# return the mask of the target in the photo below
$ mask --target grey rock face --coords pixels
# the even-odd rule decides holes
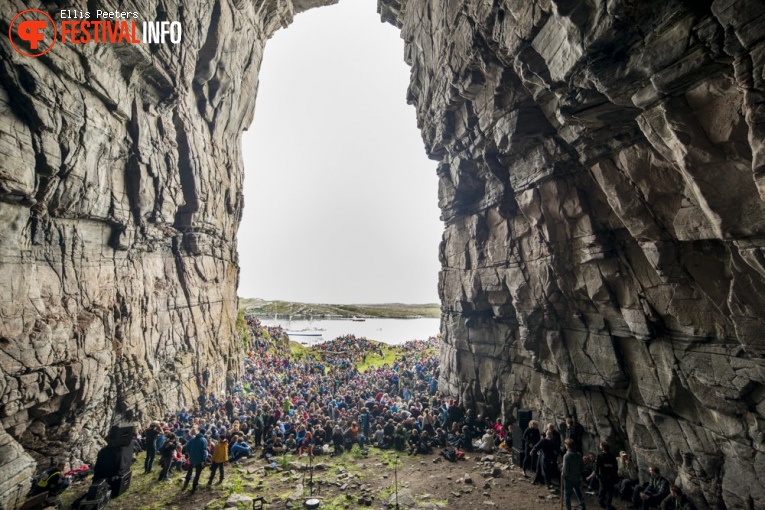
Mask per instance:
[[[441,248],[443,321],[442,386],[482,410],[509,416],[518,408],[531,408],[542,422],[557,421],[575,412],[588,432],[587,448],[592,452],[601,437],[634,452],[642,469],[655,462],[702,505],[752,509],[765,505],[763,429],[765,406],[763,236],[763,56],[765,52],[765,6],[758,2],[596,2],[554,1],[448,2],[439,11],[426,2],[410,2],[393,14],[402,28],[413,73],[410,91],[430,154],[439,159],[440,203],[446,228]]]
[[[407,99],[414,104],[429,156],[439,161],[439,200],[446,226],[440,255],[444,337],[442,387],[485,411],[511,416],[518,407],[531,408],[543,422],[575,412],[589,433],[586,446],[604,438],[633,450],[641,466],[656,462],[703,506],[765,507],[764,417],[765,217],[765,6],[752,0],[679,1],[573,0],[380,0],[381,19],[399,26],[413,73]],[[0,501],[12,505],[14,490],[32,468],[27,452],[61,448],[80,458],[93,458],[100,436],[111,421],[146,419],[163,409],[195,404],[197,374],[209,366],[216,389],[237,369],[235,236],[242,208],[239,136],[252,117],[264,42],[298,12],[333,1],[138,1],[120,4],[147,19],[182,20],[184,29],[182,45],[62,46],[35,60],[17,55],[3,36],[0,70],[0,416],[0,473],[23,473],[19,480],[0,485]],[[4,26],[29,3],[10,0],[1,13]]]
[[[0,506],[13,507],[18,493],[25,494],[33,462],[18,446],[45,457],[60,452],[76,459],[93,460],[108,425],[117,421],[144,421],[164,411],[197,404],[197,375],[209,367],[214,390],[224,389],[227,374],[237,374],[239,342],[234,329],[238,267],[235,239],[243,205],[240,134],[252,119],[263,45],[273,31],[290,23],[295,13],[322,2],[162,1],[137,0],[115,4],[74,1],[67,8],[136,11],[143,20],[180,20],[184,25],[181,45],[58,45],[39,59],[17,54],[3,35],[0,69],[0,417]],[[5,3],[1,17],[6,28],[15,14],[34,5],[13,0]],[[54,5],[49,14],[60,17]]]

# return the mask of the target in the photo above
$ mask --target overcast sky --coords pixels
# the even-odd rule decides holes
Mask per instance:
[[[437,205],[436,163],[426,158],[413,107],[405,103],[410,70],[403,60],[403,42],[396,27],[380,22],[375,0],[344,0],[338,5],[319,8],[297,15],[292,25],[280,31],[267,43],[262,67],[254,123],[243,136],[245,209],[238,237],[241,270],[239,296],[326,303],[437,302],[438,245],[443,229]]]

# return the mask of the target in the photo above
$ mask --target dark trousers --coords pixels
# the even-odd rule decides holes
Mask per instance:
[[[608,480],[600,479],[600,483],[598,495],[598,499],[603,506],[607,508],[612,508],[612,502],[615,491],[614,484]]]
[[[188,485],[191,479],[192,471],[196,471],[192,487],[192,491],[197,489],[202,470],[204,466],[204,463],[200,463],[190,467],[186,474],[185,481],[183,488],[185,489]]]
[[[648,484],[645,484],[636,486],[633,490],[632,504],[644,510],[648,510],[651,506],[658,506],[664,498],[665,496],[656,495],[652,495],[647,499],[643,500],[640,496],[640,493],[646,491],[648,488]]]
[[[144,466],[145,468],[145,473],[150,473],[156,454],[156,450],[152,444],[146,448],[146,454]]]
[[[158,479],[159,481],[168,479],[168,475],[172,464],[172,458],[162,458],[160,461],[161,471]]]
[[[220,463],[213,462],[211,466],[211,471],[208,483],[208,485],[211,484],[215,476],[216,470],[220,470],[219,480],[222,482],[224,479],[224,465],[222,462]]]
[[[544,482],[547,486],[552,485],[553,481],[558,479],[557,470],[557,465],[554,458],[548,460],[543,454],[538,456],[537,463],[537,470],[534,482],[539,483]]]

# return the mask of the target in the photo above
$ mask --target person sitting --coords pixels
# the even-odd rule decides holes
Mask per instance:
[[[445,431],[441,428],[437,428],[435,437],[433,439],[433,445],[439,447],[447,447],[447,436]]]
[[[332,455],[339,455],[343,452],[344,440],[344,436],[342,431],[339,426],[336,425],[333,430],[332,439],[334,450]]]
[[[427,431],[423,431],[420,435],[420,438],[417,444],[417,453],[422,454],[432,454],[432,444],[429,438],[429,435]]]
[[[182,446],[178,445],[172,455],[172,459],[168,473],[175,471],[182,471],[183,465],[187,460],[182,452]]]
[[[652,507],[658,506],[666,498],[669,493],[669,481],[665,478],[661,476],[659,468],[652,466],[647,469],[650,476],[649,481],[641,485],[636,486],[633,491],[632,502],[629,508],[642,508],[642,510],[647,510]]]
[[[285,447],[287,452],[289,453],[293,453],[297,452],[298,446],[298,444],[296,438],[294,434],[290,434],[288,438],[285,443]]]
[[[251,455],[251,450],[250,446],[246,443],[242,437],[238,437],[235,443],[231,447],[231,457],[233,461],[237,461],[241,458],[250,457]]]
[[[310,429],[308,429],[305,434],[301,443],[300,444],[298,452],[299,455],[306,453],[312,457],[314,454],[314,436]]]
[[[344,445],[345,451],[350,452],[352,451],[353,446],[355,442],[355,438],[352,426],[348,426],[343,433],[344,437]]]
[[[679,486],[672,484],[670,484],[669,494],[662,502],[660,508],[662,510],[696,510],[695,506],[683,492]]]
[[[492,453],[495,449],[495,445],[493,429],[486,429],[481,439],[478,449],[482,452],[488,453]]]
[[[402,424],[397,424],[393,437],[393,444],[394,448],[398,451],[405,451],[408,435],[405,429]]]
[[[381,424],[376,424],[376,429],[373,436],[373,446],[379,448],[383,448],[385,435]]]
[[[472,452],[473,450],[472,438],[470,434],[469,430],[467,426],[463,426],[461,434],[458,436],[457,447],[459,449],[466,452]]]
[[[637,471],[634,464],[626,451],[621,451],[617,461],[619,482],[617,482],[616,491],[619,497],[624,500],[631,501],[633,489],[639,483]]]
[[[420,439],[418,430],[416,428],[411,430],[409,437],[407,441],[408,451],[409,455],[414,455],[417,451],[417,447]]]
[[[30,496],[41,494],[47,492],[49,496],[55,496],[62,493],[65,489],[69,487],[69,482],[63,474],[66,469],[66,464],[63,460],[42,473],[38,478],[36,483],[31,487]]]

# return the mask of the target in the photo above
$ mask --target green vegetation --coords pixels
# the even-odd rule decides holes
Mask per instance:
[[[369,369],[375,369],[387,364],[391,367],[397,358],[398,351],[395,347],[385,344],[381,344],[381,348],[383,353],[382,357],[375,354],[367,355],[365,362],[356,365],[358,369],[362,373]]]
[[[290,355],[293,360],[298,361],[304,359],[307,354],[315,351],[294,341],[290,341],[289,344],[290,351]]]
[[[245,347],[249,345],[250,338],[250,334],[249,329],[246,324],[244,318],[245,314],[244,309],[239,308],[238,312],[235,327],[236,330],[242,337],[243,344]]]
[[[293,302],[275,300],[271,301],[255,298],[239,298],[239,309],[261,316],[272,317],[277,314],[281,316],[291,316],[295,318],[350,318],[354,317],[375,318],[409,318],[422,317],[439,318],[441,313],[439,304],[404,304],[400,303],[378,304],[351,304],[347,305],[335,304],[317,304]]]

